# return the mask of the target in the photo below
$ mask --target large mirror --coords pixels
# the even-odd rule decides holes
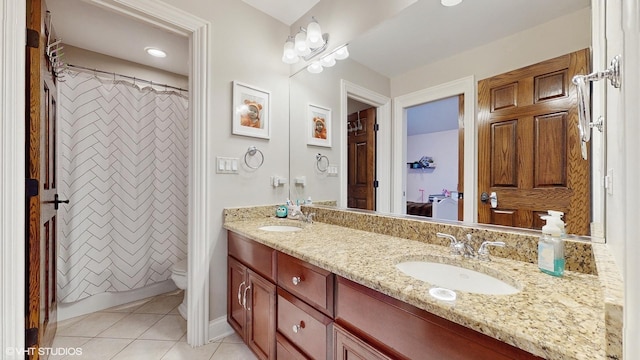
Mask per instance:
[[[407,214],[407,202],[424,203],[438,199],[439,194],[456,198],[460,192],[465,200],[458,202],[456,214],[437,218],[448,219],[456,215],[468,223],[478,222],[481,193],[478,189],[478,130],[477,123],[478,81],[590,47],[591,41],[591,13],[589,0],[500,1],[496,0],[466,1],[455,7],[444,7],[437,1],[418,0],[396,16],[381,23],[349,42],[350,57],[316,75],[302,69],[292,75],[290,81],[290,199],[336,200],[340,207],[368,208],[356,183],[368,183],[371,172],[378,184],[373,193],[374,210],[386,213]],[[330,111],[329,141],[319,144],[308,141],[313,131],[315,106]],[[379,127],[373,144],[354,139],[366,129],[367,107],[372,107]],[[591,207],[590,221],[596,225],[602,222],[603,206]],[[600,161],[602,155],[593,150],[588,161],[593,165]],[[598,201],[601,195],[595,187],[590,194],[592,201]],[[433,150],[420,149],[420,143],[436,146]],[[372,155],[375,161],[373,165],[361,160]],[[594,133],[594,144],[601,140],[601,135]],[[589,184],[591,175],[587,173],[584,181]],[[591,173],[596,173],[600,170],[592,165]],[[444,127],[434,123],[447,122]]]

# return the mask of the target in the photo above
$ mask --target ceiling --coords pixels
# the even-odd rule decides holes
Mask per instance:
[[[458,121],[459,113],[458,97],[454,96],[407,108],[407,136],[432,133],[458,129],[459,125]]]
[[[574,11],[590,6],[590,0],[467,0],[455,7],[443,7],[438,0],[419,0],[397,15],[349,43],[351,58],[390,78],[425,64],[442,59],[471,48],[476,47]],[[64,43],[74,46],[188,76],[188,43],[187,38],[142,23],[80,0],[47,0],[55,30]],[[294,22],[320,0],[242,0],[288,25]],[[159,47],[169,52],[165,59],[152,58],[144,52],[144,48],[150,46]]]

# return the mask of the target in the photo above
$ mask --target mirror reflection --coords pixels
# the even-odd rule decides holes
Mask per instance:
[[[433,216],[433,206],[445,198],[451,200],[445,215],[434,218],[479,222],[478,213],[484,204],[480,200],[482,191],[478,189],[478,150],[482,139],[478,138],[478,81],[590,47],[590,4],[587,0],[519,2],[504,3],[492,0],[464,2],[455,8],[444,8],[437,2],[418,1],[404,10],[400,15],[385,21],[349,42],[350,58],[316,75],[302,69],[290,78],[290,153],[291,199],[337,200],[339,206],[370,209],[387,213]],[[312,122],[308,114],[310,104],[332,109],[331,146],[309,145],[308,137]],[[367,114],[362,112],[372,107],[379,128],[372,141],[357,140]],[[447,93],[446,85],[468,77],[473,81],[472,99],[460,97],[461,92]],[[565,130],[567,143],[574,129],[572,109],[569,115],[558,122]],[[318,153],[327,156],[332,171],[318,171],[315,160]],[[450,113],[443,114],[436,110],[418,112],[449,100]],[[521,227],[538,227],[537,223],[525,226],[518,222],[504,220],[491,223]],[[440,127],[419,133],[415,128],[428,125]],[[365,195],[359,184],[371,190],[373,195]],[[592,216],[595,221],[602,216],[599,208]],[[392,115],[390,103],[385,103],[385,97],[394,102]],[[568,99],[576,89],[566,88]],[[537,217],[536,211],[528,211],[527,217]],[[557,188],[557,181],[543,185]],[[583,180],[588,185],[590,181],[588,172]],[[573,233],[588,234],[588,228]],[[588,64],[581,71],[589,72]],[[521,154],[514,154],[517,163]],[[305,177],[304,186],[298,180]],[[373,183],[368,177],[373,173]]]

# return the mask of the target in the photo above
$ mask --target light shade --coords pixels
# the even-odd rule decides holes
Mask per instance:
[[[336,64],[336,60],[335,59],[334,54],[328,54],[320,59],[322,66],[327,67],[331,67],[335,65]]]
[[[347,45],[345,45],[338,49],[334,52],[334,56],[336,60],[343,60],[349,57],[349,53],[348,50]]]
[[[293,64],[298,62],[299,58],[295,50],[293,37],[289,37],[285,43],[284,46],[282,61],[288,64]]]
[[[165,52],[162,50],[156,48],[150,47],[146,47],[145,50],[149,55],[156,57],[163,58],[167,56],[166,52]]]
[[[463,1],[461,0],[441,0],[441,4],[448,7],[455,6],[461,3]]]
[[[301,31],[296,34],[295,39],[295,50],[298,55],[303,56],[310,54],[311,51],[308,46],[306,42],[306,34]]]
[[[314,73],[315,74],[320,73],[323,71],[323,67],[320,63],[319,61],[315,61],[307,67],[307,69],[310,73]]]
[[[322,35],[321,27],[314,18],[311,23],[307,26],[307,38],[306,36],[307,45],[311,48],[318,48],[325,44]]]

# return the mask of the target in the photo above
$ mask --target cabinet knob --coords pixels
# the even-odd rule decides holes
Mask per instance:
[[[298,276],[296,276],[292,278],[292,283],[297,286],[300,282],[302,282],[301,278]]]
[[[296,324],[292,326],[292,330],[294,333],[298,333],[300,331],[304,328],[304,322],[301,321],[300,324]]]

